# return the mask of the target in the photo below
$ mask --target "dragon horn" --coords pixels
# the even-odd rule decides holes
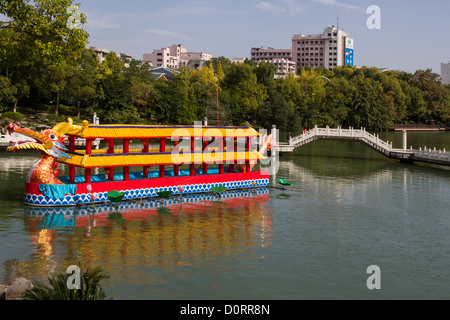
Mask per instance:
[[[57,135],[62,136],[70,132],[74,131],[74,133],[82,130],[82,126],[73,124],[73,120],[72,118],[68,118],[66,123],[63,122],[56,125],[52,128],[59,134]]]

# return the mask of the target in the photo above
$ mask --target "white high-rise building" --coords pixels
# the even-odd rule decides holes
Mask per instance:
[[[441,73],[442,83],[445,84],[450,84],[450,62],[446,64],[442,63],[441,64]]]
[[[307,36],[303,34],[295,34],[292,39],[292,54],[293,60],[297,65],[297,69],[301,67],[322,68],[326,68],[330,70],[338,66],[349,65],[353,65],[353,39],[349,37],[348,33],[333,26],[329,27],[326,27],[323,34],[309,35]]]

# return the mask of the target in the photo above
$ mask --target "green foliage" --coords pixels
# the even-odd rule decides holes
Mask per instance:
[[[239,125],[243,123],[270,128],[274,123],[278,128],[288,131],[293,131],[320,126],[364,127],[378,130],[391,129],[397,123],[422,123],[431,119],[442,124],[450,124],[450,86],[442,85],[439,76],[428,70],[419,70],[414,73],[393,71],[381,72],[376,68],[337,67],[333,70],[302,68],[295,74],[290,74],[282,78],[275,78],[276,66],[265,62],[259,64],[247,59],[243,64],[235,63],[224,57],[213,58],[200,69],[190,71],[183,68],[172,80],[154,79],[149,64],[138,60],[122,61],[112,51],[101,64],[93,51],[85,49],[88,34],[80,28],[71,29],[66,25],[71,13],[66,9],[73,4],[72,0],[12,0],[0,3],[0,13],[8,16],[9,22],[0,26],[0,112],[38,110],[39,106],[52,106],[43,112],[53,112],[50,122],[60,120],[59,114],[89,120],[96,111],[102,123],[145,123],[190,124],[206,117],[211,125],[217,124],[217,101],[221,125]],[[82,26],[86,21],[85,15],[81,14]]]
[[[36,49],[41,55],[49,58],[55,61],[63,61],[68,52],[79,50],[83,49],[89,35],[81,28],[71,28],[68,23],[73,17],[73,13],[67,10],[73,3],[73,0],[36,0],[32,1],[28,0],[10,0],[0,2],[0,13],[6,15],[9,19],[9,23],[0,27],[2,29],[8,29],[12,30],[21,36],[25,41],[25,45]],[[87,22],[85,15],[81,13],[79,17],[81,25]]]
[[[67,281],[70,275],[68,274],[50,274],[48,279],[50,286],[44,284],[39,282],[33,282],[33,288],[27,291],[24,296],[24,300],[105,300],[105,293],[100,284],[100,281],[109,277],[103,274],[103,270],[99,268],[92,269],[94,270],[89,269],[85,271],[81,270],[80,279],[80,289],[69,289],[67,285]]]
[[[23,119],[24,117],[24,115],[20,113],[16,112],[5,112],[1,114],[1,119],[6,119],[14,121],[19,121]]]

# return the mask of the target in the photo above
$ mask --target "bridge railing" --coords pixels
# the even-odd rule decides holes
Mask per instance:
[[[392,142],[381,140],[378,134],[374,134],[367,132],[365,128],[355,129],[354,128],[344,129],[340,127],[336,128],[331,128],[327,127],[323,128],[319,128],[316,126],[315,128],[298,136],[292,138],[289,144],[292,148],[290,150],[300,147],[308,143],[321,138],[336,138],[362,141],[368,144],[372,147],[390,157],[398,159],[408,159],[441,164],[450,165],[450,153],[445,150],[438,150],[425,147],[424,149],[420,148],[419,150],[411,148],[407,150],[406,147],[406,140],[404,135],[404,145],[402,149],[393,149],[393,145]]]
[[[420,149],[415,151],[414,154],[414,158],[418,160],[422,159],[425,160],[429,160],[446,161],[446,162],[450,161],[450,152],[448,152],[444,149],[445,150],[438,150],[425,147],[423,151],[421,147]]]
[[[299,146],[321,137],[332,138],[332,137],[341,138],[346,138],[353,139],[362,140],[367,143],[377,146],[382,149],[388,152],[392,150],[392,143],[384,141],[379,138],[379,135],[375,135],[368,132],[364,128],[358,129],[351,128],[347,129],[342,129],[341,127],[335,128],[329,128],[328,126],[324,128],[319,128],[316,126],[315,128],[291,139],[290,145],[293,145],[294,147]]]
[[[363,139],[367,141],[364,142],[369,142],[383,149],[388,152],[393,151],[392,142],[381,140],[383,139],[380,139],[378,133],[377,135],[369,133],[370,132],[365,131],[365,129],[360,129],[362,130],[364,135],[363,138]]]

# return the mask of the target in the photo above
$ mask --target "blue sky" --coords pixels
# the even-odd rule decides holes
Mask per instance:
[[[450,9],[450,1],[446,0],[290,0],[236,0],[218,1],[186,0],[182,1],[114,0],[75,0],[87,16],[88,24],[84,27],[90,34],[90,45],[130,54],[137,59],[141,59],[144,53],[175,44],[181,44],[190,51],[200,51],[211,53],[213,57],[224,56],[228,58],[249,57],[251,48],[263,46],[290,50],[292,37],[294,33],[313,34],[321,34],[326,26],[337,25],[338,16],[340,29],[348,32],[355,40],[355,65],[360,66],[370,66],[385,67],[412,72],[418,69],[432,68],[435,73],[440,73],[440,64],[450,62],[450,20],[448,16]],[[368,30],[366,22],[371,15],[366,12],[369,5],[378,5],[381,10],[381,30]]]

